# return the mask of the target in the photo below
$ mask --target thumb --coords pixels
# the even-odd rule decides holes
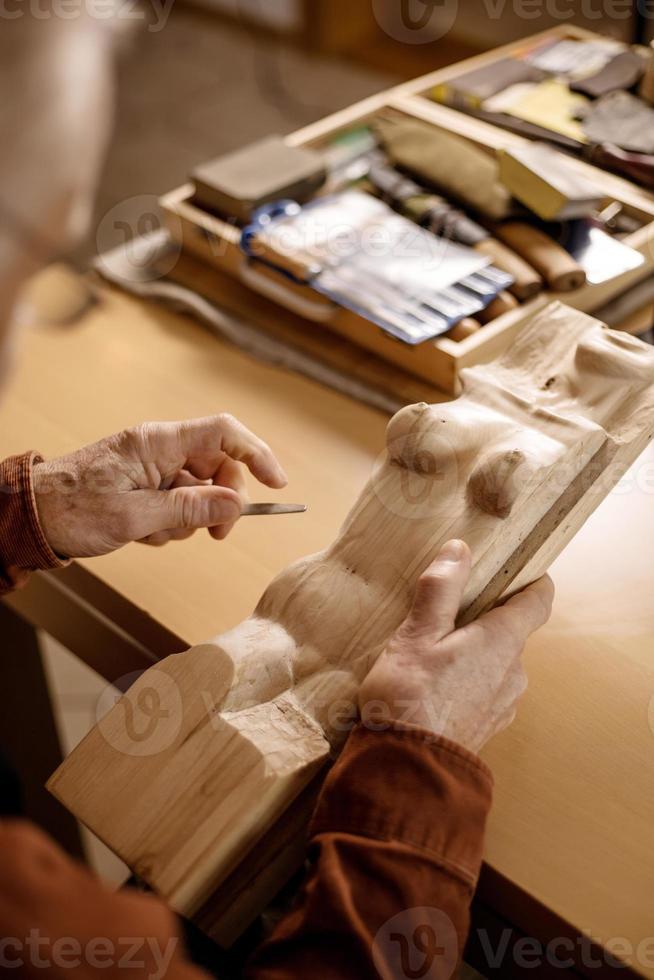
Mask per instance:
[[[416,635],[427,635],[436,643],[454,630],[456,619],[471,569],[471,557],[469,547],[461,540],[452,540],[443,545],[437,557],[419,578],[412,607],[405,624],[406,628]]]
[[[242,507],[240,498],[237,492],[227,487],[208,485],[178,487],[165,491],[154,490],[140,491],[130,494],[130,506],[134,509],[130,520],[131,539],[138,540],[160,531],[182,528],[208,528],[232,523],[240,516]]]

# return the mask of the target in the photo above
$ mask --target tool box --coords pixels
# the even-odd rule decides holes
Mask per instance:
[[[583,175],[600,185],[607,202],[621,205],[624,213],[635,219],[636,231],[621,239],[643,256],[644,261],[636,268],[596,285],[588,284],[572,292],[556,295],[547,290],[482,326],[476,333],[457,341],[446,335],[411,346],[394,338],[366,318],[333,302],[309,286],[293,282],[282,274],[246,257],[240,245],[242,229],[236,220],[228,221],[195,205],[193,185],[187,184],[165,195],[160,201],[171,236],[187,251],[239,280],[253,291],[304,317],[308,330],[336,332],[390,362],[454,395],[460,390],[460,373],[464,368],[493,359],[506,348],[534,314],[556,298],[587,313],[598,313],[605,305],[652,275],[654,268],[654,196],[621,177],[610,174],[573,157],[565,157]],[[378,116],[414,119],[467,139],[490,155],[529,144],[527,139],[435,102],[426,96],[440,82],[498,58],[510,49],[501,49],[376,95],[286,137],[287,145],[322,151],[338,136],[375,121]],[[541,35],[555,37],[589,35],[568,27]]]

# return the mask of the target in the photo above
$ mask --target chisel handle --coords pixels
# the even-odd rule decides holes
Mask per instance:
[[[516,298],[522,302],[529,300],[542,291],[544,285],[541,277],[535,269],[515,252],[494,237],[488,237],[474,246],[476,251],[490,258],[495,266],[513,276],[514,284],[510,287],[510,291]]]
[[[494,231],[495,235],[528,262],[544,278],[551,290],[558,292],[569,292],[580,288],[586,284],[586,274],[582,267],[557,243],[549,236],[535,227],[522,222],[508,222],[497,225]]]
[[[476,314],[481,323],[485,324],[515,309],[519,306],[517,299],[510,293],[502,290],[496,297],[485,309]]]
[[[612,170],[638,183],[647,188],[654,189],[654,156],[626,151],[613,144],[602,144],[587,147],[584,153],[585,158],[594,165],[604,169]]]
[[[453,341],[460,342],[473,335],[481,329],[480,323],[477,320],[467,317],[458,322],[445,336]]]

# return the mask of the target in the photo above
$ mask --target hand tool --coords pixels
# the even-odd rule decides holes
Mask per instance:
[[[203,208],[237,218],[243,222],[248,221],[255,210],[273,199],[288,198],[302,202],[311,198],[324,184],[326,177],[325,165],[321,155],[307,148],[289,146],[281,136],[270,136],[242,149],[196,167],[191,176],[195,189],[194,200]]]
[[[432,192],[388,165],[374,163],[369,170],[368,179],[383,199],[397,210],[434,234],[468,246],[489,257],[494,265],[513,276],[514,282],[510,290],[519,300],[524,301],[539,293],[543,284],[541,278],[533,268],[508,247],[491,236],[490,232],[442,197]]]
[[[240,516],[262,516],[297,513],[304,513],[308,509],[306,504],[267,503],[251,503],[244,506]]]
[[[423,182],[433,185],[456,201],[493,220],[502,220],[515,213],[514,203],[508,191],[499,180],[497,160],[469,140],[418,120],[399,120],[393,117],[380,117],[374,120],[373,127],[383,147],[395,165],[407,170]]]
[[[558,292],[568,292],[582,287],[586,282],[586,273],[567,251],[541,230],[526,223],[517,221],[498,224],[494,230],[496,235],[511,248],[526,259],[545,279],[551,289]]]

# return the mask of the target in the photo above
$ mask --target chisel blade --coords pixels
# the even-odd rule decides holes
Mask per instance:
[[[244,506],[240,516],[255,516],[274,515],[307,512],[307,504],[277,503],[251,503]]]

